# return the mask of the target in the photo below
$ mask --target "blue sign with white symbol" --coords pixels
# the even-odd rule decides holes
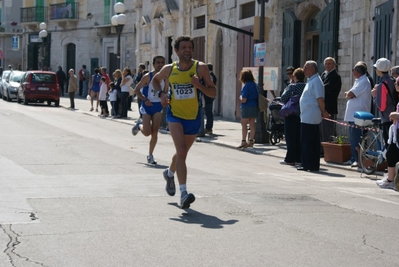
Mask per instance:
[[[12,50],[15,51],[19,50],[19,37],[17,36],[13,36],[12,39],[12,43],[11,47],[12,45]]]

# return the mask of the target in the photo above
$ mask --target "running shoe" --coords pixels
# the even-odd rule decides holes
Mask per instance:
[[[376,181],[376,183],[380,188],[393,189],[395,188],[394,181],[389,181],[387,177],[384,178],[384,179]]]
[[[154,164],[154,165],[158,163],[154,160],[154,159],[153,155],[148,155],[147,158],[147,162],[150,164]]]
[[[191,206],[189,205],[195,201],[195,197],[192,193],[188,193],[185,191],[183,191],[181,197],[181,209],[187,209]]]
[[[132,129],[132,133],[135,137],[136,136],[140,129],[139,128],[139,127],[141,123],[141,122],[142,121],[138,120],[134,127]]]
[[[173,177],[169,177],[168,174],[168,169],[165,169],[163,173],[163,176],[166,181],[166,191],[170,196],[174,196],[176,191],[174,179],[174,175]]]

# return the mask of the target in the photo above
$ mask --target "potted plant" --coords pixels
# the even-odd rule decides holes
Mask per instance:
[[[333,141],[327,142],[323,142],[321,143],[323,147],[324,153],[324,158],[325,162],[341,164],[351,159],[351,149],[350,145],[347,140],[348,140],[348,137],[343,135],[339,135],[341,136],[332,136]]]

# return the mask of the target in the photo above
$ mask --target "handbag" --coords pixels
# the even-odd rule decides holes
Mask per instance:
[[[298,95],[294,95],[284,104],[279,112],[279,116],[283,118],[285,118],[289,116],[296,115],[300,112],[299,102],[300,96]]]
[[[260,91],[259,85],[258,87],[257,85],[258,95],[258,110],[261,112],[265,112],[268,108],[269,100],[265,97],[263,95]]]
[[[260,93],[258,95],[258,108],[260,112],[265,112],[267,110],[269,102],[267,98],[265,97]]]

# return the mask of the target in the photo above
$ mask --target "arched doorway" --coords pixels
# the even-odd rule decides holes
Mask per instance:
[[[76,45],[72,43],[69,43],[66,47],[66,69],[65,71],[67,75],[66,91],[68,87],[69,75],[69,70],[72,69],[75,71],[75,74],[79,72],[78,71],[76,68]]]
[[[66,67],[66,71],[69,71],[70,69],[74,69],[75,73],[79,70],[76,69],[76,45],[72,43],[69,43],[66,48],[66,63],[67,61]]]

